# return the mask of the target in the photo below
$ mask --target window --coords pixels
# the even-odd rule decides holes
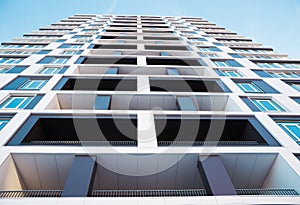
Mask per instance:
[[[240,82],[242,83],[237,83],[238,86],[246,93],[263,93],[263,89],[262,91],[255,83],[251,82]]]
[[[26,66],[16,66],[14,67],[0,67],[0,73],[20,73],[26,69],[28,67]]]
[[[255,64],[261,68],[280,68],[280,66],[276,63],[257,63]]]
[[[88,39],[92,37],[91,35],[76,35],[71,38],[80,39]],[[70,32],[70,34],[71,34],[71,33]]]
[[[243,58],[241,55],[237,54],[229,54],[231,57],[236,58]]]
[[[80,50],[81,51],[76,51],[66,50],[67,51],[63,51],[62,54],[69,55],[79,55],[83,52]]]
[[[0,104],[0,108],[5,109],[21,109],[26,107],[30,102],[33,98],[34,97],[19,97],[15,96],[17,97],[11,97],[7,98],[4,102]]]
[[[117,74],[118,72],[118,68],[116,67],[111,67],[110,69],[109,67],[105,73],[106,74]]]
[[[40,74],[56,74],[60,73],[58,74],[64,73],[67,68],[68,67],[59,68],[61,67],[46,67],[42,69],[39,73]]]
[[[233,70],[216,70],[217,73],[221,76],[236,77],[242,77],[243,75],[237,71]]]
[[[215,47],[200,47],[199,49],[204,52],[220,52],[221,50],[219,48]]]
[[[1,117],[0,115],[0,131],[4,128],[9,121],[10,119],[5,117]]]
[[[82,44],[63,44],[58,48],[67,48],[78,49],[82,47]]]
[[[218,67],[243,67],[243,66],[234,60],[230,60],[218,61],[214,60],[213,63]]]
[[[251,99],[252,103],[258,108],[262,111],[264,112],[271,111],[285,111],[280,105],[273,100],[271,99]]]
[[[290,84],[292,88],[293,87],[295,89],[300,92],[300,84],[296,83],[292,83]]]
[[[299,144],[300,144],[300,121],[277,121],[277,123],[289,136]]]
[[[32,80],[30,79],[24,83],[19,89],[22,90],[39,90],[49,81],[47,80]]]
[[[42,64],[65,64],[69,59],[69,57],[46,57],[44,58],[40,61],[37,63]]]
[[[23,62],[21,61],[25,58],[0,58],[0,64],[17,64],[21,62]]]
[[[179,75],[178,70],[175,68],[167,68],[167,74],[170,75]]]
[[[299,78],[300,76],[299,74],[291,72],[268,72],[272,77],[277,78]]]
[[[213,57],[211,58],[215,57],[219,57],[217,54],[213,53],[199,53],[198,52],[199,56],[204,57]]]

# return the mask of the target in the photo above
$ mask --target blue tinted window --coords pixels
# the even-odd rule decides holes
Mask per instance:
[[[256,85],[252,82],[247,82],[243,83],[237,83],[237,84],[244,92],[249,93],[263,93],[263,90],[262,90]]]
[[[0,131],[5,127],[8,122],[9,122],[10,118],[6,117],[1,117],[0,115]]]
[[[300,144],[300,122],[298,121],[278,121],[277,123],[291,138],[299,144]]]
[[[252,99],[252,102],[262,111],[286,111],[283,108],[274,101],[270,99]]]

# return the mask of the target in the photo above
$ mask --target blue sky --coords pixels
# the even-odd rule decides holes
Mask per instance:
[[[237,32],[267,46],[273,47],[277,52],[289,54],[293,58],[300,58],[300,0],[46,0],[0,0],[0,42],[9,41],[15,37],[19,37],[23,34],[58,21],[63,18],[79,13],[108,14],[166,15],[183,16],[195,16],[204,18],[226,28]]]

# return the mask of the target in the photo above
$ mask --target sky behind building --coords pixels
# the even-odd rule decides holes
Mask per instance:
[[[189,16],[200,17],[237,32],[239,34],[252,38],[255,42],[262,43],[267,46],[273,47],[277,52],[289,54],[293,58],[300,58],[300,40],[299,36],[300,30],[300,0],[198,0],[83,0],[7,0],[0,0],[0,42],[9,41],[15,37],[19,37],[24,33],[28,33],[39,28],[50,24],[72,15],[77,14],[120,14],[178,16]]]

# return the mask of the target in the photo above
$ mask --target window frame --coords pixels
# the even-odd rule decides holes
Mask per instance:
[[[26,96],[10,96],[4,100],[0,105],[0,109],[22,109],[26,107],[34,98],[32,95],[32,97]],[[23,100],[18,103],[17,106],[13,107],[6,107],[9,106],[14,100],[19,99],[20,99],[23,98]]]
[[[246,93],[263,93],[265,92],[254,83],[252,82],[239,82],[241,83],[237,83],[237,85],[240,89]],[[250,87],[252,91],[246,89],[243,85],[243,84],[247,84]]]
[[[265,112],[285,112],[287,111],[283,108],[284,107],[278,104],[280,103],[278,103],[272,99],[264,99],[250,98],[251,101],[260,111]],[[262,101],[270,103],[268,104],[274,108],[274,110],[271,110],[266,107],[262,102]]]
[[[30,79],[28,80],[17,89],[20,90],[39,90],[43,88],[48,81],[49,80],[34,79]],[[34,84],[37,83],[39,84],[36,87],[32,88],[30,87]]]
[[[299,136],[292,131],[286,126],[288,125],[292,125],[296,126],[300,131],[300,122],[298,121],[284,121],[282,122],[280,121],[275,122],[288,134],[291,138],[299,144],[300,144],[300,134]]]

